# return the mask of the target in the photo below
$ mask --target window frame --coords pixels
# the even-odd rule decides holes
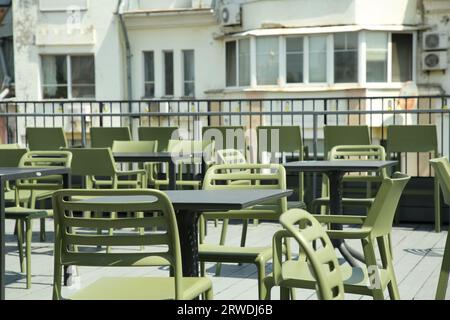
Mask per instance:
[[[305,56],[309,55],[309,42],[307,39],[309,35],[299,34],[295,35],[282,36],[283,44],[280,48],[280,57],[284,58],[284,63],[279,65],[280,79],[284,79],[280,82],[286,87],[293,86],[304,85],[309,83],[309,70],[305,70],[307,66],[309,69],[309,56],[307,57]],[[302,69],[302,73],[303,77],[302,82],[288,82],[287,75],[287,70],[288,66],[287,59],[288,55],[287,46],[287,40],[291,38],[302,38],[302,44],[303,48],[302,55],[302,63],[303,61]],[[299,54],[299,52],[295,52],[295,54]]]
[[[162,88],[163,94],[162,96],[167,98],[171,98],[175,97],[175,53],[173,49],[168,49],[166,50],[162,50],[162,62],[161,66],[162,70]],[[166,81],[166,53],[171,53],[172,55],[172,94],[167,94]]]
[[[182,97],[185,98],[194,99],[196,95],[196,80],[195,65],[196,67],[195,58],[195,49],[182,49],[181,52],[181,70],[182,90]],[[188,80],[188,82],[185,78],[185,71],[184,73],[185,68],[184,61],[185,63],[184,57],[185,59],[184,53],[190,51],[193,53],[193,59],[192,63],[194,64],[194,71],[193,80]],[[192,96],[186,95],[185,88],[186,83],[192,83],[193,85],[194,91],[194,95]]]
[[[73,100],[88,101],[95,100],[97,96],[96,65],[96,57],[94,53],[78,53],[74,54],[64,53],[39,53],[40,73],[40,95],[42,100],[47,101],[58,101]],[[65,57],[66,61],[67,83],[67,98],[44,98],[45,87],[51,87],[43,84],[44,78],[43,57],[57,57],[55,56]],[[94,97],[90,98],[82,97],[73,98],[72,65],[72,57],[89,57],[93,58],[94,62]]]
[[[143,95],[142,95],[144,99],[154,99],[156,96],[156,79],[155,81],[156,75],[156,70],[155,65],[156,67],[155,58],[155,51],[153,50],[143,50],[142,52],[143,66],[143,71],[144,69],[143,76],[143,82],[142,80],[143,86]],[[153,81],[146,81],[146,74],[145,70],[146,64],[146,53],[152,53],[153,55]],[[147,96],[146,93],[146,85],[148,84],[153,84],[154,90],[154,95],[152,96]]]

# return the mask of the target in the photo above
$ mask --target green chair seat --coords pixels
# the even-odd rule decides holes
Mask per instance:
[[[53,216],[53,210],[33,209],[21,207],[7,207],[9,208],[5,208],[5,218],[8,219],[35,219],[51,217]]]
[[[317,282],[311,270],[311,266],[306,261],[294,261],[293,260],[284,262],[281,271],[281,278],[278,285],[282,287],[293,288],[302,288],[314,290],[316,287]],[[358,267],[352,267],[347,264],[340,265],[340,271],[343,281],[345,293],[370,295],[371,293],[370,287],[371,281],[366,268]],[[389,273],[384,270],[380,270],[379,277],[380,283],[382,287],[387,287],[390,281]],[[273,286],[273,274],[270,274],[265,281],[267,286]]]
[[[342,205],[345,206],[350,206],[354,205],[355,206],[370,207],[373,203],[375,199],[376,198],[350,198],[344,197],[346,198],[342,198]],[[315,198],[314,203],[317,205],[328,205],[331,198],[327,197],[321,197],[316,199]]]
[[[97,281],[73,295],[70,299],[75,300],[175,300],[175,282],[174,278],[164,277],[165,278],[147,277],[106,277]],[[196,278],[183,277],[181,280],[183,289],[183,299],[189,300],[197,297],[203,292],[208,291],[212,284],[210,280],[204,277]]]

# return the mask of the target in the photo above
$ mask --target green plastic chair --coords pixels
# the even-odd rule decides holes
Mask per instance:
[[[105,188],[109,189],[126,188],[141,188],[146,186],[146,170],[136,170],[122,171],[118,170],[111,149],[107,148],[71,148],[64,150],[71,152],[73,157],[71,172],[72,176],[81,176],[85,181],[85,186],[89,189],[94,189]],[[124,178],[136,177],[133,179],[121,180],[122,176]]]
[[[430,162],[435,172],[436,177],[439,181],[441,189],[443,194],[444,202],[448,205],[450,205],[450,166],[449,162],[447,158],[438,158],[430,160]],[[436,295],[436,300],[445,300],[446,293],[448,284],[450,267],[450,232],[447,237],[441,268],[437,290]]]
[[[361,241],[364,254],[365,265],[361,267],[352,267],[347,264],[341,265],[341,271],[344,282],[344,289],[346,293],[371,296],[378,301],[384,299],[384,293],[387,288],[390,298],[396,300],[400,299],[393,263],[390,240],[394,216],[402,193],[410,177],[396,172],[392,178],[386,178],[383,182],[369,211],[367,217],[347,215],[313,215],[320,223],[329,224],[344,224],[355,225],[356,228],[340,230],[328,230],[327,234],[332,239],[357,239]],[[292,287],[314,289],[316,285],[316,281],[307,268],[299,267],[290,274]],[[379,266],[376,256],[376,244],[382,261]]]
[[[382,161],[386,160],[386,155],[385,150],[382,146],[370,145],[345,145],[341,146],[336,146],[332,148],[329,154],[329,159],[341,161],[350,160],[377,160]],[[349,182],[363,182],[367,184],[366,197],[351,198],[347,197],[343,198],[342,202],[344,206],[354,206],[363,207],[367,209],[373,204],[374,198],[372,195],[372,183],[381,183],[387,176],[386,169],[383,169],[378,172],[365,174],[366,175],[347,175],[344,177],[344,181]],[[319,208],[325,205],[328,209],[330,199],[329,198],[329,186],[328,179],[325,177],[322,182],[322,197],[315,199],[311,205],[311,211],[316,214]]]
[[[115,140],[120,141],[130,141],[132,140],[130,131],[129,127],[93,127],[90,129],[91,145],[92,148],[112,148],[113,143]]]
[[[67,148],[68,145],[64,130],[62,127],[50,128],[35,128],[28,127],[26,130],[26,137],[29,149],[32,151],[56,151],[62,148]]]
[[[287,199],[283,198],[275,202],[272,202],[255,206],[251,208],[242,210],[233,210],[225,212],[204,213],[200,219],[200,234],[199,257],[201,264],[201,271],[204,276],[205,270],[204,262],[231,263],[250,263],[255,264],[258,270],[258,292],[261,299],[265,297],[265,292],[263,282],[265,276],[265,268],[266,264],[272,257],[272,251],[270,247],[244,247],[241,242],[241,246],[227,246],[225,237],[227,233],[228,224],[230,219],[236,219],[246,221],[250,219],[260,219],[278,221],[281,214],[287,211]],[[276,164],[237,164],[233,165],[213,165],[207,172],[204,179],[203,190],[224,190],[267,189],[286,189],[286,174],[283,166]],[[204,219],[222,219],[223,223],[221,237],[219,244],[211,244],[205,242]],[[251,185],[237,184],[227,184],[228,181],[241,181],[244,180],[251,181]],[[243,228],[243,232],[246,232],[246,228]],[[251,172],[244,172],[248,170]]]
[[[431,153],[431,157],[435,158],[439,157],[437,137],[437,130],[435,125],[392,125],[387,128],[387,143],[386,150],[388,159],[393,159],[401,161],[400,154],[413,153]],[[417,190],[406,190],[405,194],[424,196],[434,196],[435,227],[435,232],[441,232],[441,217],[440,202],[439,183],[437,179],[434,179],[434,189],[432,190],[427,189]],[[397,214],[396,221],[398,224],[401,218]],[[396,170],[400,170],[401,165],[399,165]]]
[[[196,153],[204,155],[201,157],[196,156],[186,160],[176,160],[176,162],[178,169],[176,184],[177,187],[188,187],[194,189],[199,189],[201,185],[202,181],[196,180],[184,180],[184,172],[183,167],[189,168],[193,165],[201,165],[203,160],[208,168],[211,165],[214,151],[214,141],[176,140],[170,140],[169,142],[167,151],[176,154],[183,154]],[[165,179],[154,178],[154,185],[156,189],[160,189],[162,186],[167,187],[169,184],[169,177],[167,172]]]
[[[140,141],[157,141],[158,145],[157,152],[164,152],[168,150],[169,140],[175,140],[179,139],[178,131],[178,127],[138,127],[138,136]]]
[[[53,299],[61,299],[62,273],[63,266],[116,267],[152,267],[169,266],[174,276],[168,277],[105,277],[74,294],[70,299],[85,300],[126,300],[175,299],[179,300],[194,299],[205,293],[208,300],[213,298],[212,284],[210,280],[204,277],[183,277],[181,252],[177,224],[174,210],[167,195],[157,190],[60,190],[53,195],[53,205],[55,216],[55,239]],[[111,202],[102,202],[94,204],[82,203],[75,199],[102,196],[110,197],[131,196],[143,196],[153,198],[153,203],[131,199],[125,203]],[[110,229],[129,228],[151,229],[156,226],[165,232],[150,232],[140,235],[123,233],[111,235],[96,235],[99,227]],[[95,211],[100,213],[119,212],[133,212],[135,217],[113,219],[109,217],[87,218],[77,215],[77,212]],[[93,250],[98,246],[113,246],[118,248],[117,252],[107,254]],[[138,247],[142,245],[146,247],[146,251],[130,252],[130,247]],[[154,211],[159,213],[157,217],[153,217]],[[77,232],[82,227],[83,232]]]
[[[216,148],[221,150],[228,149],[233,149],[238,150],[246,159],[247,141],[245,135],[245,126],[207,126],[202,128],[202,140],[206,140],[210,141],[214,140]]]
[[[262,163],[264,158],[264,154],[270,154],[273,159],[277,156],[275,153],[279,153],[283,156],[290,157],[290,162],[295,160],[302,161],[306,159],[308,154],[308,149],[303,144],[301,126],[258,126],[257,131],[258,147],[257,151],[259,162]],[[306,208],[304,201],[305,189],[304,174],[300,172],[298,186],[296,186],[299,197],[299,202],[296,204],[293,202],[289,204],[289,208]],[[272,137],[275,140],[277,136],[279,141],[272,141]],[[309,181],[305,184],[310,187]]]
[[[332,148],[336,146],[347,145],[371,145],[371,141],[369,127],[365,125],[338,126],[337,126],[328,125],[323,127],[324,133],[324,159],[328,159],[328,155]]]
[[[273,238],[273,274],[265,279],[265,284],[267,288],[267,294],[266,299],[270,299],[271,289],[275,286],[280,286],[280,299],[285,299],[289,298],[289,289],[296,288],[297,273],[302,272],[308,272],[315,282],[315,287],[319,300],[340,300],[344,299],[344,286],[341,272],[334,248],[325,230],[317,220],[312,215],[305,211],[300,209],[292,209],[281,215],[280,221],[285,229],[276,232]],[[302,261],[291,260],[283,261],[283,241],[287,238],[294,238],[298,244],[303,257]],[[321,247],[314,246],[317,242],[321,244]]]
[[[167,152],[170,139],[171,140],[175,140],[179,139],[178,127],[139,127],[138,130],[139,141],[158,141],[157,150],[159,152]],[[162,168],[163,163],[152,163],[153,170],[148,171],[148,182],[150,186],[155,186],[156,180],[161,180],[161,176]]]
[[[112,152],[115,153],[153,153],[157,152],[158,148],[158,141],[113,141]],[[148,177],[152,177],[156,174],[155,169],[155,165],[149,162],[143,164],[139,162],[139,168],[145,170]],[[148,183],[152,183],[151,178],[150,178]]]
[[[31,180],[20,180],[16,181],[16,205],[5,209],[5,219],[12,219],[17,221],[17,234],[21,272],[26,271],[26,284],[27,288],[31,288],[31,253],[32,231],[32,220],[39,219],[45,223],[45,219],[53,216],[52,210],[40,209],[35,209],[36,198],[35,191],[51,191],[58,190],[63,188],[62,177],[59,175],[42,178],[35,178]],[[29,167],[50,168],[70,168],[72,156],[69,152],[57,151],[35,151],[26,153],[23,155],[19,163],[19,167],[25,168]],[[31,193],[30,208],[21,206],[21,201],[18,193],[23,190],[27,190]],[[23,246],[24,241],[23,237],[25,229],[26,269],[24,265]],[[45,230],[45,226],[43,229],[41,224],[41,231]]]

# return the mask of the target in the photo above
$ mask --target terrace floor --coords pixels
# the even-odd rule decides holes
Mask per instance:
[[[394,228],[393,237],[395,267],[401,298],[406,300],[417,299],[434,299],[447,232],[435,233],[432,225],[416,224],[405,224]],[[32,257],[32,265],[33,273],[31,289],[25,289],[25,275],[20,273],[17,245],[13,232],[14,221],[8,220],[6,225],[7,237],[6,248],[7,252],[6,261],[6,299],[51,299],[53,266],[53,229],[51,220],[47,220],[47,242],[42,243],[38,241],[38,231],[33,234]],[[252,265],[237,265],[227,264],[223,266],[221,277],[214,277],[215,264],[209,264],[207,270],[213,281],[215,299],[232,300],[257,299],[256,267]],[[87,268],[83,267],[79,270],[79,276],[75,278],[75,284],[69,288],[63,288],[63,296],[68,297],[79,288],[87,285],[99,278],[105,276],[121,275],[132,276],[154,275],[158,274],[167,275],[167,268]],[[271,236],[275,230],[279,229],[279,225],[272,223],[262,223],[258,225],[250,225],[248,236],[248,246],[271,245]],[[229,244],[237,244],[240,238],[241,226],[237,225],[230,225],[228,236]],[[208,242],[217,241],[220,230],[210,223],[208,229]],[[315,292],[308,290],[298,290],[297,299],[316,299]],[[347,295],[346,299],[367,299],[369,298],[353,295]],[[273,299],[279,298],[278,290],[274,290]],[[360,248],[359,242],[349,242],[356,248]],[[450,290],[448,290],[446,299],[450,299]],[[35,231],[40,223],[35,222]],[[268,271],[272,270],[269,264]]]

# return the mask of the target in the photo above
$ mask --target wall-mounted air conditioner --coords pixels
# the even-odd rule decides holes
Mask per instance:
[[[425,32],[423,35],[423,49],[426,50],[446,50],[448,47],[448,34],[443,32]]]
[[[422,54],[422,68],[424,71],[443,70],[447,69],[448,63],[448,59],[447,52],[445,51],[429,51],[431,52],[426,52]]]
[[[220,9],[220,17],[221,23],[223,26],[227,26],[240,25],[241,23],[241,8],[239,4],[225,4],[227,5],[223,5]]]

